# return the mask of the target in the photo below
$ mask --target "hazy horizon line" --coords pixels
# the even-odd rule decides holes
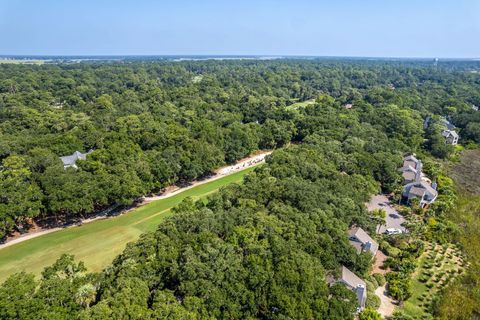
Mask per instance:
[[[112,57],[120,57],[118,58],[127,57],[231,57],[236,58],[246,57],[257,58],[261,57],[268,58],[344,58],[367,59],[411,59],[424,60],[428,59],[449,60],[480,60],[480,56],[474,57],[458,57],[436,56],[375,56],[347,55],[322,55],[300,54],[0,54],[0,58],[12,58],[16,57],[25,58],[52,58],[67,57],[65,58],[74,57],[103,57],[107,58]]]

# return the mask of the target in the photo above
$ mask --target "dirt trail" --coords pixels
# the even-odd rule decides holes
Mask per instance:
[[[145,197],[141,204],[145,204],[154,201],[170,197],[199,185],[207,183],[246,169],[264,162],[266,156],[272,153],[271,151],[266,151],[243,159],[239,161],[235,164],[230,166],[223,167],[215,171],[215,175],[203,180],[199,181],[193,181],[190,185],[186,187],[182,187],[172,186],[168,188],[165,192],[160,195]]]
[[[264,151],[250,156],[239,161],[233,165],[223,167],[215,171],[215,174],[208,178],[198,181],[196,180],[191,182],[189,186],[183,187],[172,186],[167,188],[161,195],[150,196],[142,198],[141,202],[133,208],[122,210],[117,216],[136,209],[141,206],[145,205],[154,201],[171,197],[199,185],[205,184],[229,175],[263,163],[266,156],[272,153],[272,151]],[[53,232],[91,222],[101,219],[106,219],[110,215],[102,214],[97,215],[97,216],[85,219],[79,222],[59,227],[44,229],[39,228],[10,240],[0,245],[0,250],[15,244]]]

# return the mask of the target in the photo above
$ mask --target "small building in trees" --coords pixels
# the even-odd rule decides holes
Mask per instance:
[[[445,139],[446,144],[453,145],[457,145],[458,143],[459,135],[453,130],[443,130],[442,135]]]
[[[420,170],[421,171],[423,166],[422,162],[413,155],[409,155],[404,158],[403,167],[403,168],[410,167],[411,167],[416,170]]]
[[[404,158],[403,167],[399,169],[402,173],[404,180],[404,186],[402,194],[402,200],[409,204],[412,199],[418,199],[421,207],[423,208],[434,202],[438,196],[438,192],[436,189],[436,184],[432,184],[430,180],[423,174],[422,170],[423,166],[422,162],[413,155],[409,155]]]
[[[366,252],[371,253],[373,258],[375,256],[378,250],[378,243],[369,236],[362,228],[358,227],[354,227],[348,231],[349,239],[350,244],[356,249],[357,253]]]
[[[423,208],[433,203],[436,199],[438,195],[438,191],[431,184],[426,181],[415,181],[404,186],[402,194],[403,199],[410,204],[412,199],[418,199],[421,207]]]
[[[64,156],[60,157],[61,160],[65,169],[71,167],[77,169],[76,161],[79,160],[86,160],[87,155],[91,154],[94,150],[90,150],[86,153],[82,153],[78,151],[75,151],[72,155]]]
[[[341,276],[338,282],[342,283],[349,289],[356,293],[359,307],[359,311],[363,310],[365,307],[367,295],[366,283],[352,272],[344,266],[342,266],[341,271]]]
[[[399,169],[402,172],[402,176],[404,180],[404,184],[407,184],[416,181],[420,181],[422,177],[422,170],[423,166],[422,162],[412,155],[411,155],[404,158],[403,167]]]

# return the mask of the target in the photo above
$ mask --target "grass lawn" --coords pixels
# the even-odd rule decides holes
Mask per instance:
[[[307,101],[298,102],[294,103],[286,107],[287,109],[292,110],[300,108],[304,108],[315,103],[316,99],[305,100]]]
[[[74,254],[77,260],[84,261],[89,271],[100,271],[110,263],[116,256],[122,252],[128,242],[137,240],[140,234],[149,231],[155,230],[158,224],[167,217],[171,215],[170,209],[178,204],[186,197],[198,199],[216,191],[221,187],[231,183],[241,182],[244,175],[255,168],[251,167],[247,169],[192,188],[168,198],[158,200],[119,216],[95,221],[81,226],[68,228],[19,243],[0,250],[0,282],[4,281],[9,275],[23,270],[39,275],[43,268],[53,263],[61,254],[66,253]]]
[[[429,319],[432,317],[426,312],[433,296],[442,288],[463,270],[461,254],[459,250],[452,245],[443,246],[430,244],[428,248],[422,256],[412,281],[412,295],[404,304],[403,309],[405,313],[417,319]]]

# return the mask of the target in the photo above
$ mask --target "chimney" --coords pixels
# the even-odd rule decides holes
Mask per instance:
[[[366,297],[366,291],[365,286],[361,285],[363,284],[358,284],[356,290],[357,298],[359,303],[360,309],[363,309],[365,307]]]
[[[369,241],[367,241],[364,245],[364,251],[368,252],[369,251],[371,250],[372,243]]]
[[[415,176],[415,182],[421,182],[421,170],[417,170]]]

